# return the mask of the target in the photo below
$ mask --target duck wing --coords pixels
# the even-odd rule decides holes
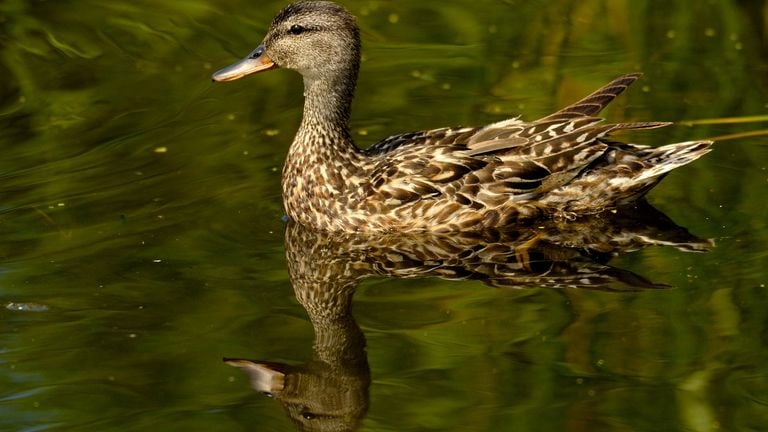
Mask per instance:
[[[515,126],[516,132],[507,138],[495,138],[467,144],[467,155],[488,161],[488,165],[482,169],[468,174],[459,192],[477,197],[488,206],[500,205],[509,199],[518,200],[532,199],[565,184],[606,153],[611,144],[603,140],[610,134],[620,130],[657,128],[668,124],[655,122],[602,124],[600,118],[583,116],[564,121],[556,120],[537,121],[530,124]]]
[[[376,144],[366,152],[372,157],[368,171],[371,175],[364,199],[373,199],[388,206],[397,206],[446,194],[455,196],[456,200],[465,204],[478,203],[486,207],[494,207],[510,200],[522,200],[531,199],[570,181],[586,167],[603,155],[611,145],[601,139],[618,130],[658,128],[669,124],[660,122],[600,124],[603,120],[594,116],[641,75],[631,74],[620,77],[583,99],[551,115],[530,123],[514,118],[479,128],[445,128],[393,136]]]
[[[573,104],[561,109],[550,115],[539,120],[539,121],[564,120],[576,117],[593,116],[600,112],[612,101],[625,90],[635,81],[642,76],[642,73],[631,73],[619,77],[610,82],[586,97]]]
[[[527,144],[528,141],[518,136],[526,127],[531,125],[520,120],[517,117],[482,127],[467,127],[443,128],[405,133],[391,136],[374,144],[365,153],[369,155],[378,155],[392,151],[404,145],[417,145],[450,144],[464,142],[479,151],[485,146],[488,151]],[[634,73],[624,75],[612,81],[581,100],[533,123],[554,125],[561,124],[567,129],[568,120],[583,117],[592,117],[601,111],[636,80],[641,77],[642,73]]]
[[[483,127],[473,133],[468,143],[468,148],[476,155],[520,147],[530,144],[531,140],[540,142],[548,139],[561,138],[567,139],[569,134],[578,130],[584,131],[583,127],[599,123],[602,119],[594,117],[643,74],[635,73],[624,75],[612,81],[579,101],[531,123],[525,123],[516,118],[506,120]],[[650,128],[661,127],[670,124],[661,122],[649,122],[619,125],[611,130]]]
[[[363,152],[369,156],[377,156],[394,151],[404,146],[418,146],[442,145],[465,142],[482,128],[480,127],[447,127],[436,129],[412,132],[405,133],[391,136],[374,144]]]

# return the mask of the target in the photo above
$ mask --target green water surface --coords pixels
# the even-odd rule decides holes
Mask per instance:
[[[248,54],[257,44],[284,1],[58,1],[4,0],[0,10],[0,431],[297,431],[283,402],[253,391],[247,374],[222,362],[223,357],[253,358],[297,366],[312,360],[316,329],[295,297],[286,262],[279,170],[301,115],[302,81],[293,71],[275,71],[226,84],[211,84],[210,73]],[[724,136],[707,156],[671,174],[648,197],[654,205],[697,236],[714,239],[717,248],[703,255],[658,246],[616,257],[610,264],[674,288],[620,293],[574,289],[496,289],[472,280],[370,278],[360,284],[353,300],[354,319],[365,337],[368,378],[359,379],[361,411],[352,421],[323,430],[400,431],[768,431],[768,140],[763,122],[680,125],[620,137],[651,145]],[[641,71],[646,75],[602,114],[612,121],[639,120],[685,121],[765,115],[768,110],[768,3],[761,1],[558,0],[400,1],[344,2],[360,19],[365,55],[351,126],[361,147],[394,133],[445,126],[486,124],[519,114],[531,121],[583,96],[622,73]]]

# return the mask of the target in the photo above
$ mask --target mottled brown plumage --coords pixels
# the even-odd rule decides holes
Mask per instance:
[[[696,141],[668,145],[657,148],[617,143],[606,138],[613,132],[631,129],[650,129],[668,125],[660,122],[604,124],[595,116],[640,75],[623,75],[580,101],[542,119],[527,123],[515,118],[482,127],[437,129],[392,136],[363,151],[354,145],[348,126],[350,108],[358,73],[360,54],[359,32],[353,16],[341,6],[326,1],[307,1],[291,4],[277,14],[263,42],[248,58],[214,74],[214,80],[227,81],[275,67],[294,69],[304,76],[305,100],[303,119],[288,153],[283,172],[283,197],[288,216],[300,224],[329,231],[425,231],[438,232],[479,231],[513,225],[523,220],[546,216],[572,218],[601,212],[633,202],[657,184],[670,171],[707,153],[712,142]]]

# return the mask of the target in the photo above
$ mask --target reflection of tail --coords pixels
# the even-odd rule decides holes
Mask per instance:
[[[681,143],[671,144],[649,150],[643,162],[649,166],[641,172],[639,176],[635,177],[636,182],[640,182],[661,176],[676,168],[689,163],[697,159],[707,153],[711,150],[712,141],[690,141]]]

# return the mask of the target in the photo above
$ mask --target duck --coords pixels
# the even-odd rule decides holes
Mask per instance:
[[[295,70],[303,77],[304,99],[302,119],[286,156],[282,172],[282,196],[288,219],[313,229],[332,232],[430,232],[443,233],[502,229],[544,218],[576,219],[585,215],[600,214],[638,201],[672,170],[693,161],[710,151],[713,141],[697,140],[654,147],[619,142],[609,137],[617,131],[655,129],[671,124],[667,122],[631,122],[606,124],[597,115],[642,74],[632,73],[620,76],[584,98],[548,116],[528,123],[516,117],[478,127],[447,127],[392,135],[363,150],[353,141],[349,120],[361,60],[361,38],[356,19],[346,8],[333,2],[312,0],[290,3],[276,14],[261,44],[243,59],[212,74],[213,82],[229,82],[249,75],[277,69]]]

